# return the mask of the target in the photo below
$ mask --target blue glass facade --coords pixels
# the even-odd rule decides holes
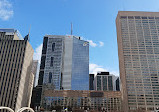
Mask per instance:
[[[43,71],[43,81],[42,79],[44,85],[49,85],[51,84],[55,87],[51,87],[55,90],[89,90],[89,43],[86,41],[82,40],[81,41],[79,37],[71,36],[63,36],[51,35],[50,35],[44,37],[47,37],[47,45],[45,54],[42,54],[42,58],[43,57],[45,56],[45,60],[43,63],[44,66],[40,71],[44,70]]]
[[[81,40],[80,40],[77,38],[73,38],[73,43],[72,60],[72,72],[71,89],[74,90],[89,90],[89,43],[85,41]]]

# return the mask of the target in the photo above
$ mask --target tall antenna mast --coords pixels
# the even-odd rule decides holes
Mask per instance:
[[[71,36],[73,32],[73,26],[71,21]]]
[[[24,37],[24,40],[29,41],[30,41],[29,34],[30,34],[31,24],[30,26],[28,34]]]
[[[30,34],[31,25],[30,23],[29,33],[27,34]]]

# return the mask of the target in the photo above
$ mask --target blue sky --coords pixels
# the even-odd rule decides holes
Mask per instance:
[[[117,15],[118,11],[154,11],[159,12],[159,0],[0,0],[0,28],[13,28],[18,29],[24,37],[28,32],[31,24],[30,42],[35,52],[34,59],[39,59],[40,57],[41,45],[43,40],[43,36],[47,34],[60,35],[66,35],[70,34],[70,23],[73,22],[73,35],[81,36],[86,40],[90,41],[90,72],[102,71],[106,70],[116,75],[120,74],[119,73],[118,55],[117,46],[117,41],[115,20]]]

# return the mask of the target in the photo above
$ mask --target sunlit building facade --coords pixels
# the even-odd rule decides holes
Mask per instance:
[[[120,11],[118,14],[116,21],[117,29],[118,45],[119,61],[120,71],[121,89],[123,101],[123,107],[125,112],[134,111],[136,110],[151,111],[155,110],[155,108],[159,107],[159,12],[139,12]]]
[[[22,107],[26,107],[30,106],[32,89],[33,87],[33,83],[34,77],[31,71],[32,64],[33,58],[33,54],[34,52],[32,47],[28,41],[23,39],[19,32],[17,30],[13,29],[0,29],[0,106],[2,106],[9,107],[15,111],[16,111]]]
[[[37,84],[37,80],[38,74],[39,70],[38,72],[39,68],[39,64],[38,60],[33,60],[32,68],[32,72],[34,75],[34,88]]]

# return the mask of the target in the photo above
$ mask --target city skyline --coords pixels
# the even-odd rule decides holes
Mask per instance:
[[[5,106],[10,99],[5,95],[13,93],[7,93],[8,88],[12,87],[10,83],[19,80],[15,85],[20,83],[24,94],[14,94],[17,98],[17,102],[26,100],[24,99],[28,94],[28,105],[31,103],[31,107],[35,109],[48,109],[52,110],[52,106],[55,107],[59,105],[64,109],[67,107],[71,106],[71,108],[77,107],[80,109],[88,109],[89,105],[84,100],[84,96],[82,94],[87,94],[86,98],[91,99],[88,103],[93,99],[99,97],[99,102],[90,103],[99,110],[105,109],[109,110],[113,109],[118,110],[122,109],[125,112],[132,111],[148,111],[157,110],[159,103],[159,48],[159,10],[156,6],[152,7],[145,11],[147,6],[148,9],[150,1],[143,4],[136,0],[133,2],[122,0],[122,3],[116,1],[117,5],[113,7],[113,3],[102,0],[103,1],[97,2],[93,0],[93,4],[89,4],[89,0],[80,2],[77,0],[76,2],[67,0],[51,1],[47,0],[44,2],[39,1],[39,5],[34,5],[35,1],[33,1],[28,10],[24,9],[27,4],[26,2],[18,0],[0,0],[0,21],[3,28],[0,32],[1,47],[2,53],[0,51],[1,57],[1,79],[1,94],[0,99],[2,99],[1,104]],[[9,81],[12,76],[10,73],[11,77],[7,77],[10,71],[17,72],[13,66],[15,63],[15,67],[20,66],[23,61],[14,62],[14,60],[21,56],[25,58],[24,65],[29,64],[27,70],[23,68],[20,68],[20,73],[22,70],[23,77],[17,76],[19,79]],[[32,97],[30,91],[26,92],[23,91],[32,90],[34,77],[38,78],[38,85],[33,88]],[[32,60],[36,60],[40,63],[40,67],[38,71],[38,64],[34,71],[34,65],[31,67]],[[14,49],[18,50],[17,57],[13,57],[13,64],[12,59],[7,57],[12,57]],[[81,93],[80,97],[66,96],[64,95],[68,93],[71,95]],[[16,110],[23,104],[27,103],[15,104],[16,99],[14,102],[14,106],[16,105]],[[109,98],[113,99],[114,104],[111,106],[105,106],[110,104]],[[31,75],[25,79],[25,70],[27,74],[31,73]],[[75,104],[84,101],[84,105],[81,103],[79,107]],[[152,0],[152,4],[156,4],[157,0]],[[24,46],[24,51],[20,48],[16,46]],[[26,44],[15,44],[12,44],[16,42],[18,43],[23,42]],[[21,92],[21,89],[13,87],[16,90]],[[72,105],[64,104],[65,101],[70,103]],[[109,12],[104,10],[106,9],[113,9]],[[89,85],[91,88],[94,91],[89,91]],[[40,75],[35,75],[37,70]],[[128,10],[126,11],[120,11],[119,9]],[[121,89],[119,90],[118,84],[120,84]],[[144,6],[141,8],[137,7],[140,5]],[[21,14],[20,19],[16,17]],[[115,76],[119,76],[117,81]],[[100,103],[103,99],[105,103]],[[26,15],[22,14],[27,11]],[[20,2],[22,5],[18,7]],[[16,10],[18,9],[22,9],[22,11]],[[28,24],[28,32],[26,29]],[[15,42],[11,42],[13,38]],[[56,101],[60,101],[58,105]],[[20,33],[23,29],[24,30],[20,35]],[[111,94],[115,95],[108,97]],[[72,28],[72,22],[73,24],[73,31]],[[33,51],[34,53],[34,59],[33,58]],[[4,101],[8,98],[7,102]],[[80,98],[79,102],[76,101]],[[103,6],[109,6],[106,8]],[[12,66],[6,66],[12,64]],[[90,73],[93,76],[89,76]],[[23,87],[28,86],[28,88]]]
[[[31,24],[30,37],[30,42],[35,52],[34,59],[40,59],[41,51],[43,36],[47,34],[62,35],[71,34],[71,21],[73,24],[73,35],[81,36],[85,38],[85,40],[89,40],[91,44],[90,49],[90,72],[100,71],[106,70],[112,73],[112,74],[119,75],[118,57],[115,21],[116,16],[119,10],[142,11],[159,11],[157,6],[158,2],[157,0],[151,0],[151,2],[143,0],[126,1],[126,0],[119,1],[117,0],[109,1],[101,0],[103,1],[91,0],[86,0],[88,1],[83,0],[77,1],[67,0],[51,1],[47,0],[44,2],[39,0],[37,5],[36,1],[27,0],[29,1],[11,0],[0,0],[1,7],[0,5],[0,12],[1,10],[0,17],[1,27],[6,28],[14,28],[19,30],[24,37],[28,33]]]

